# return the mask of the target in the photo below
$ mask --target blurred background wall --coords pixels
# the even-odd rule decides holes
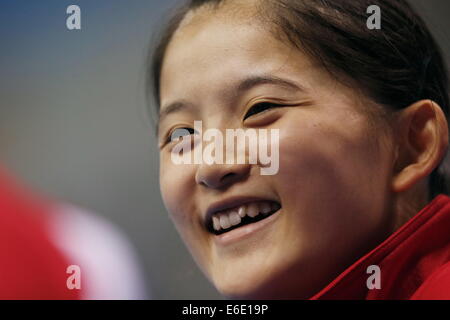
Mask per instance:
[[[212,299],[220,297],[199,271],[173,228],[161,200],[158,182],[158,151],[151,123],[147,116],[144,85],[145,61],[151,36],[161,23],[167,10],[179,1],[172,0],[79,0],[65,1],[0,0],[0,160],[30,185],[48,195],[92,210],[114,222],[127,234],[139,254],[153,299]],[[446,59],[450,64],[450,0],[416,0],[411,2],[420,10],[444,50]],[[69,31],[66,27],[66,9],[71,3],[81,6],[82,31]]]

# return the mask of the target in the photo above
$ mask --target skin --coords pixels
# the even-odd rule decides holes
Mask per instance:
[[[383,129],[374,130],[364,109],[370,102],[353,90],[339,83],[301,52],[276,39],[257,23],[242,22],[222,8],[220,12],[204,9],[188,15],[175,34],[167,50],[161,76],[161,112],[174,101],[185,101],[191,106],[166,115],[159,124],[160,162],[160,187],[165,205],[177,229],[199,266],[222,294],[235,298],[308,298],[322,288],[359,257],[383,240],[403,222],[402,214],[408,195],[415,194],[423,205],[426,198],[426,179],[442,158],[447,147],[447,124],[441,109],[430,101],[420,101],[395,116],[395,130]],[[205,164],[175,165],[171,160],[170,152],[175,143],[164,141],[174,128],[193,128],[193,120],[203,120],[203,129],[250,128],[280,129],[280,168],[277,175],[260,176],[260,164],[209,165]],[[203,225],[206,210],[212,203],[236,195],[254,196],[278,201],[282,206],[279,216],[267,226],[242,240],[225,246],[217,244]],[[242,92],[232,90],[242,79],[252,75],[268,75],[289,80],[302,89],[289,88],[275,84],[260,84]],[[243,121],[244,115],[257,102],[271,102],[283,105],[252,116]]]

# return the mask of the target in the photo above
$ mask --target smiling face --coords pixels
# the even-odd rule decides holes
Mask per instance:
[[[160,185],[164,202],[176,227],[199,266],[224,295],[241,298],[308,298],[340,273],[343,269],[385,237],[390,225],[390,193],[389,186],[393,160],[391,143],[371,127],[361,99],[350,89],[340,84],[300,51],[275,39],[257,23],[241,22],[231,16],[207,10],[201,10],[185,19],[175,34],[166,52],[161,78],[161,119],[159,125],[160,153]],[[215,128],[223,132],[227,129],[279,129],[279,172],[274,175],[260,175],[260,164],[173,164],[170,153],[176,142],[164,142],[176,128],[194,128],[194,120],[202,120],[204,129]],[[250,206],[264,212],[264,203],[268,203],[272,211],[254,218],[242,218],[247,224],[216,232],[204,225],[212,222],[209,209],[230,209],[228,215],[242,206],[248,211]],[[221,224],[219,213],[215,224]]]

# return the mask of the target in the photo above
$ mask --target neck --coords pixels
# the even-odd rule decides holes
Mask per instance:
[[[394,219],[393,224],[393,233],[423,208],[428,204],[428,196],[429,198],[428,190],[427,181],[422,181],[409,189],[405,191],[394,196],[393,205],[393,215]]]

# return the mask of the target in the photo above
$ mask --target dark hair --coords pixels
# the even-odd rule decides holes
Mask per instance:
[[[448,82],[447,70],[439,47],[422,19],[405,0],[260,0],[259,18],[271,23],[274,36],[283,38],[318,62],[332,74],[340,78],[351,79],[369,97],[378,104],[383,106],[385,111],[393,111],[400,110],[421,99],[430,99],[439,104],[448,119],[449,109]],[[150,57],[147,89],[151,90],[158,110],[160,102],[160,76],[166,50],[174,33],[187,13],[205,5],[217,7],[228,0],[190,0],[177,10],[166,26]],[[429,200],[441,193],[448,194],[445,178],[439,166],[430,174],[429,185]],[[381,29],[369,30],[365,24],[369,15],[365,12],[370,5],[377,5],[381,8],[382,20]]]

